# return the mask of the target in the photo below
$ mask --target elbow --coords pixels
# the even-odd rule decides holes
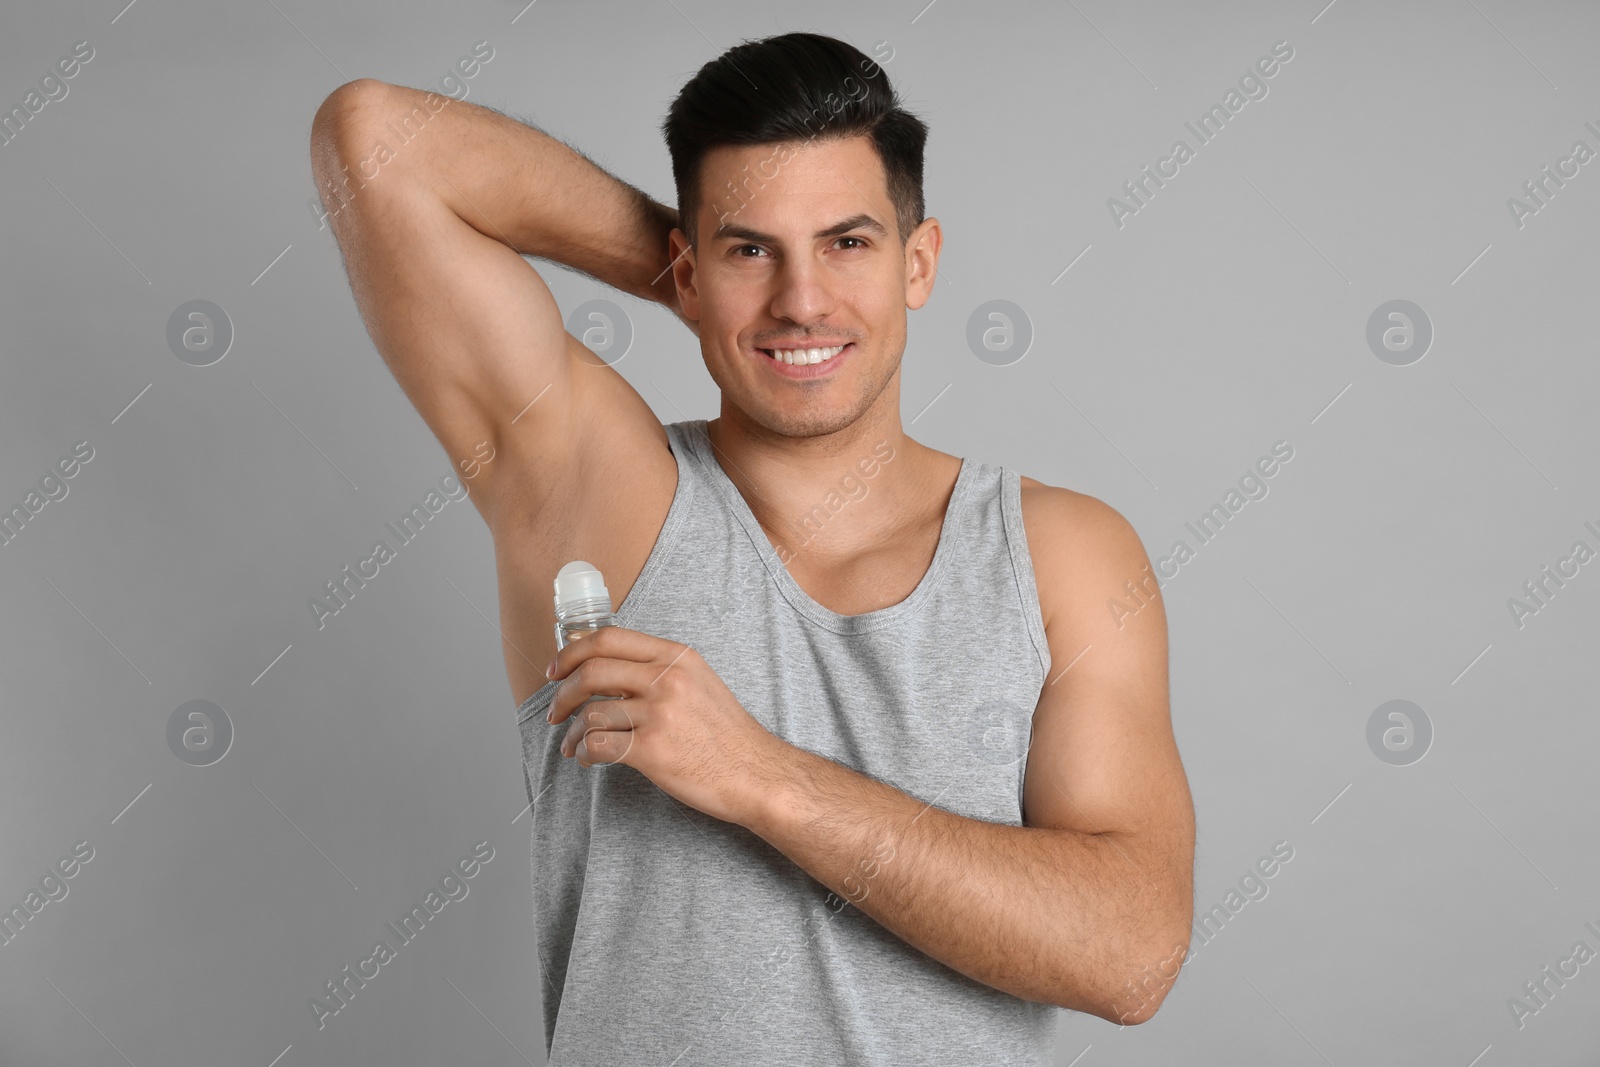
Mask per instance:
[[[1113,1013],[1108,1013],[1102,1017],[1121,1026],[1132,1026],[1148,1022],[1155,1014],[1165,994],[1157,993],[1152,1000],[1142,1000],[1130,1007],[1119,1008]]]
[[[353,131],[360,129],[364,121],[381,110],[381,102],[397,88],[374,78],[358,78],[338,86],[321,103],[312,120],[310,146],[313,169],[318,177],[337,172],[345,163],[342,147]]]
[[[1126,959],[1123,971],[1110,980],[1111,988],[1098,1016],[1122,1026],[1143,1024],[1153,1018],[1176,981],[1188,952],[1188,940],[1185,936],[1166,943],[1167,947]]]

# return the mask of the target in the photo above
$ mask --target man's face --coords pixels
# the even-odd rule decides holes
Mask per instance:
[[[907,308],[921,308],[931,290],[940,237],[936,220],[925,220],[905,243],[898,233],[883,167],[867,136],[846,139],[716,148],[702,161],[702,202],[697,214],[699,248],[678,258],[675,269],[686,316],[696,320],[707,369],[729,403],[755,423],[788,437],[834,433],[858,420],[896,377],[905,345]],[[817,364],[782,365],[773,359],[773,349],[838,349],[845,348]],[[682,234],[674,231],[674,257],[682,250]]]

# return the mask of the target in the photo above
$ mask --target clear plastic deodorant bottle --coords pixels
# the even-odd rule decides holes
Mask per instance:
[[[555,637],[558,650],[602,627],[617,625],[610,597],[601,573],[588,562],[576,560],[563,565],[554,580]],[[597,694],[590,699],[621,699],[615,696]]]

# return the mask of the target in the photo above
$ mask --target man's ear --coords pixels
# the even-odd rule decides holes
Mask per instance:
[[[669,253],[673,275],[679,294],[679,299],[684,315],[697,322],[701,317],[695,280],[696,252],[689,247],[686,233],[680,227],[673,227],[669,234]]]
[[[906,285],[906,307],[911,310],[919,310],[930,297],[936,277],[938,260],[942,244],[942,230],[936,217],[928,217],[913,230],[906,243],[905,253]]]

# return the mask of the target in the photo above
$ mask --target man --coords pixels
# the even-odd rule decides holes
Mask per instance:
[[[1102,501],[914,442],[899,423],[907,312],[930,298],[943,232],[922,210],[923,123],[900,108],[884,70],[851,45],[797,32],[737,46],[702,68],[677,97],[664,124],[679,198],[676,212],[612,177],[563,144],[498,112],[367,79],[340,86],[316,113],[311,155],[361,312],[381,356],[469,482],[495,543],[506,667],[516,697],[533,818],[533,872],[547,1050],[552,1063],[1048,1063],[1057,1007],[1133,1024],[1151,1018],[1179,971],[1192,921],[1193,807],[1169,720],[1165,613],[1138,536]],[[568,333],[546,284],[518,253],[559,261],[671,310],[694,331],[722,399],[719,418],[662,424],[627,380]],[[551,598],[555,571],[577,558],[602,571],[620,622],[555,652]],[[634,365],[659,381],[676,367]]]

